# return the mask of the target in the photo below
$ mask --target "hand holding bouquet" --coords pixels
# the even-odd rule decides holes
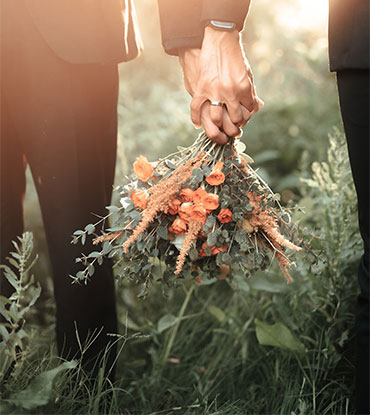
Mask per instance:
[[[145,294],[149,283],[155,279],[167,283],[174,282],[190,273],[200,284],[202,276],[224,278],[231,278],[237,270],[249,276],[259,269],[265,269],[271,261],[271,257],[277,260],[284,275],[290,283],[288,269],[292,264],[286,252],[301,250],[294,240],[296,229],[291,222],[288,210],[281,207],[276,196],[250,166],[251,158],[243,153],[245,145],[235,138],[224,145],[215,144],[202,133],[189,148],[179,148],[178,152],[151,164],[141,155],[134,163],[134,176],[129,183],[116,189],[120,194],[121,207],[109,206],[110,213],[100,220],[104,222],[111,216],[112,226],[95,238],[94,245],[103,244],[101,249],[79,259],[87,266],[74,277],[76,281],[85,280],[93,274],[95,261],[101,262],[104,256],[115,257],[119,275],[141,282]],[[95,232],[95,225],[89,224],[84,231],[75,231],[74,242]]]

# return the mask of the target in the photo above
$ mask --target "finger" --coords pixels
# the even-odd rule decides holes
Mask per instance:
[[[202,107],[201,116],[201,121],[207,135],[211,140],[219,144],[225,144],[227,141],[227,137],[225,133],[221,131],[219,127],[211,120],[210,113],[210,103],[206,101]]]
[[[243,114],[240,103],[235,100],[225,101],[226,108],[230,118],[233,123],[238,126],[243,125]]]
[[[196,128],[200,128],[202,124],[201,119],[201,113],[203,104],[207,101],[207,97],[206,99],[203,95],[195,95],[192,100],[190,105],[191,111],[191,119],[193,123]]]
[[[225,108],[223,112],[222,127],[224,132],[230,137],[239,137],[241,134],[241,130],[232,122],[228,113],[226,109]]]
[[[210,117],[213,123],[220,127],[222,125],[223,115],[223,106],[218,106],[210,104]]]
[[[243,115],[243,123],[240,127],[244,126],[251,118],[252,114],[251,113],[248,109],[243,106],[241,106],[241,108]]]

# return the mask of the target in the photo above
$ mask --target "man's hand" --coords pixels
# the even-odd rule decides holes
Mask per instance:
[[[252,73],[245,57],[240,43],[239,34],[236,30],[230,32],[217,30],[206,26],[202,49],[185,49],[179,52],[180,62],[183,68],[185,85],[187,90],[193,97],[191,105],[191,117],[195,126],[200,127],[203,123],[207,134],[217,126],[230,135],[226,130],[230,128],[230,122],[238,127],[242,127],[263,104],[256,94]],[[203,111],[204,104],[210,100],[219,101],[225,104],[224,108],[207,104]],[[214,141],[224,141],[222,134],[217,134]],[[210,123],[214,124],[211,129]]]

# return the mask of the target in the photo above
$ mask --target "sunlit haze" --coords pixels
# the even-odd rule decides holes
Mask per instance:
[[[295,29],[321,30],[325,31],[327,26],[328,10],[328,0],[296,0],[295,5],[290,2],[285,6],[282,7],[281,13],[279,13],[279,21],[286,27],[294,30]]]

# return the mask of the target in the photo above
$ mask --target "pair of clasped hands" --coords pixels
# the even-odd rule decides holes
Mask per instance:
[[[185,48],[179,51],[179,59],[183,70],[185,87],[192,97],[191,106],[191,118],[194,125],[198,128],[203,127],[208,137],[216,143],[225,144],[229,137],[239,137],[242,133],[241,129],[248,121],[263,105],[263,101],[257,96],[252,73],[240,42],[240,35],[237,30],[229,31],[223,31],[207,26],[204,33],[204,37],[201,49]],[[222,106],[212,105],[212,101],[222,103]]]

